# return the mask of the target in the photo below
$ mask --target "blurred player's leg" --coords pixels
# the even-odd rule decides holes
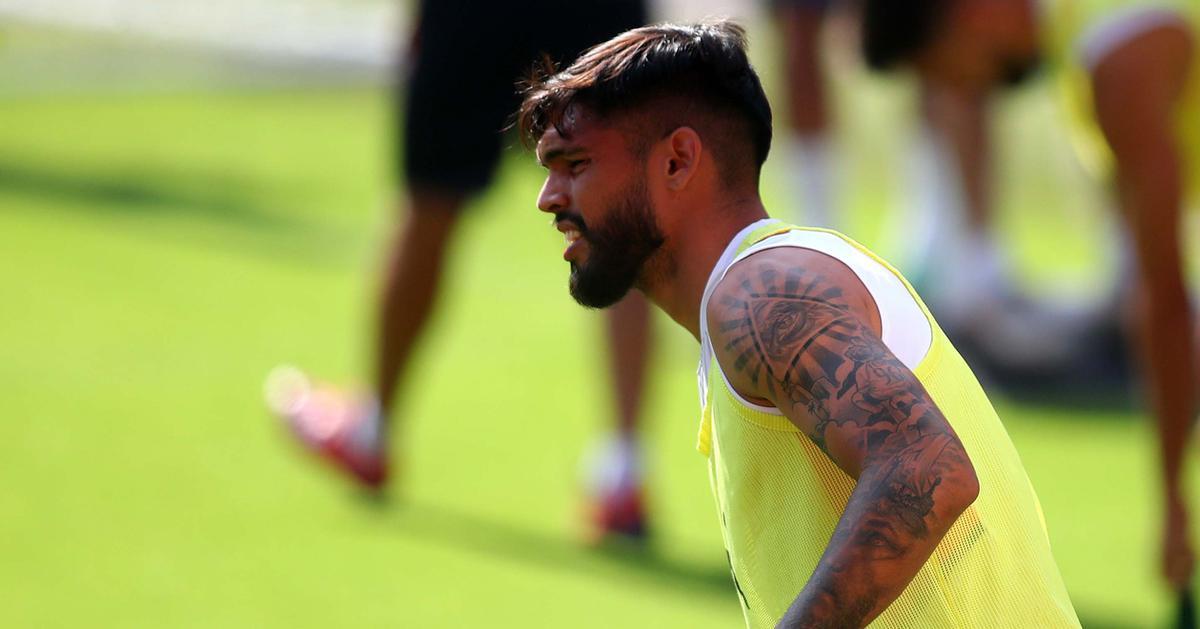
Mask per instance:
[[[640,441],[640,421],[651,338],[649,304],[640,292],[632,292],[605,313],[609,345],[609,368],[617,411],[615,432],[606,443],[601,444],[588,471],[590,475],[592,538],[599,539],[611,534],[638,538],[647,532],[645,496]]]
[[[931,274],[928,284],[936,288],[931,298],[946,324],[952,328],[960,327],[973,320],[978,312],[992,310],[1012,292],[1005,261],[995,241],[990,189],[991,177],[990,162],[989,104],[984,96],[964,94],[924,80],[921,87],[921,106],[924,138],[935,159],[935,169],[920,184],[929,188],[920,192],[928,202],[916,208],[919,212],[935,212],[941,220],[945,246],[939,248],[943,259],[927,261],[915,274],[920,278],[927,272]],[[930,224],[929,220],[915,220],[915,224]]]
[[[458,222],[459,213],[468,198],[459,193],[415,190],[410,194],[408,217],[395,233],[389,246],[379,307],[378,332],[379,341],[376,358],[375,389],[383,417],[389,416],[397,386],[414,344],[423,331],[436,297],[441,279],[447,245]]]
[[[511,35],[500,18],[511,14],[510,8],[483,2],[422,1],[413,51],[414,63],[398,102],[402,102],[403,178],[408,187],[406,217],[389,242],[378,309],[373,390],[361,403],[351,393],[326,386],[316,386],[325,402],[319,405],[298,404],[289,412],[281,413],[306,446],[323,454],[359,482],[376,489],[386,482],[388,466],[388,421],[398,405],[395,394],[413,350],[424,331],[438,292],[446,250],[465,204],[490,183],[501,153],[500,129],[515,105],[514,82],[520,71],[507,38]],[[479,55],[476,47],[495,50],[495,54]]]
[[[284,401],[271,403],[306,445],[322,454],[366,486],[376,488],[386,483],[389,471],[387,428],[396,390],[414,346],[423,334],[438,293],[448,244],[453,236],[460,212],[468,198],[465,194],[421,190],[417,188],[409,195],[406,219],[396,230],[388,246],[379,303],[374,387],[368,396],[359,395],[327,386],[305,384],[306,391],[301,394],[280,389],[277,382],[269,396]]]
[[[924,123],[920,167],[921,203],[915,207],[920,216],[912,220],[916,255],[923,260],[909,260],[918,284],[928,291],[929,303],[956,344],[989,378],[1015,388],[1027,388],[1049,378],[1073,388],[1096,387],[1095,374],[1106,371],[1093,357],[1089,346],[1100,340],[1103,329],[1093,307],[1083,304],[1037,300],[1024,293],[1014,282],[1007,257],[997,238],[993,212],[989,96],[922,80],[921,100]],[[1085,374],[1076,367],[1081,361],[1096,365]],[[931,225],[938,235],[923,233],[927,228]],[[938,242],[939,246],[918,243]]]
[[[616,405],[618,412],[618,430],[623,435],[633,436],[637,433],[644,389],[645,373],[649,355],[650,335],[650,313],[649,304],[641,293],[631,292],[628,296],[605,313],[608,336],[611,348],[609,365],[615,388]]]
[[[1014,295],[1006,259],[995,239],[990,188],[990,106],[986,96],[969,94],[929,81],[921,81],[919,96],[921,123],[911,151],[912,200],[899,230],[902,266],[929,301],[953,337],[961,335],[968,327],[982,324],[980,313],[995,315],[1006,309],[1004,302]]]
[[[1188,537],[1188,516],[1181,484],[1184,448],[1197,409],[1192,315],[1184,277],[1181,223],[1184,163],[1175,126],[1177,105],[1186,83],[1193,54],[1192,36],[1183,23],[1147,30],[1108,54],[1092,70],[1096,116],[1116,158],[1116,177],[1121,209],[1130,227],[1137,264],[1137,323],[1151,409],[1157,419],[1164,483],[1164,529],[1162,553],[1164,575],[1177,591],[1186,588],[1192,576],[1194,557]]]
[[[399,408],[396,393],[435,304],[447,250],[466,203],[490,184],[501,154],[503,127],[518,103],[515,83],[545,53],[558,60],[570,59],[589,46],[645,22],[645,8],[640,0],[583,1],[565,5],[553,0],[530,0],[505,4],[476,0],[423,0],[413,50],[414,62],[403,97],[403,175],[408,188],[406,217],[389,242],[378,312],[372,395],[359,397],[330,387],[309,385],[303,376],[283,378],[287,382],[302,380],[304,387],[289,386],[289,390],[320,391],[320,396],[269,394],[290,404],[272,404],[309,448],[318,451],[362,483],[375,488],[385,483],[388,464],[389,419]],[[638,481],[625,483],[640,495],[636,433],[645,367],[648,306],[640,299],[618,312],[611,328],[614,379],[617,395],[620,451],[627,455],[616,458],[622,476]],[[636,514],[639,528],[642,515],[639,498]],[[622,528],[633,530],[625,517]],[[319,397],[321,404],[304,404]]]
[[[790,134],[786,141],[785,154],[789,171],[788,181],[793,182],[793,217],[798,223],[822,227],[834,227],[835,157],[831,142],[828,99],[820,52],[820,34],[833,0],[775,0],[775,11],[784,53]]]

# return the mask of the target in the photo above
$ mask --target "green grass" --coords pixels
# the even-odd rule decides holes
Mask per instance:
[[[260,387],[265,371],[281,361],[300,363],[335,381],[361,380],[368,351],[375,259],[388,224],[388,103],[381,90],[88,95],[0,101],[0,287],[0,479],[0,626],[407,626],[732,627],[742,622],[725,563],[701,457],[695,453],[694,342],[662,319],[647,415],[657,539],[652,553],[596,552],[578,545],[577,458],[610,416],[597,315],[579,310],[566,295],[559,237],[533,207],[540,176],[527,160],[510,160],[494,187],[475,207],[458,241],[440,313],[406,384],[402,481],[386,505],[367,502],[300,458],[262,409]],[[1155,470],[1145,425],[1125,415],[1091,416],[1001,403],[1000,408],[1042,499],[1057,558],[1081,615],[1097,626],[1162,623],[1170,609],[1155,572]],[[1055,226],[1078,225],[1055,182],[1070,163],[1030,148],[1040,125],[1048,125],[1044,97],[1034,93],[1011,104],[1022,120],[1011,177],[1027,182],[1005,201],[1004,227],[1017,243],[1019,265],[1035,278],[1052,259],[1088,274],[1089,227],[1049,235],[1018,206],[1058,208],[1041,216]],[[881,220],[900,179],[876,147],[901,147],[894,128],[882,137],[866,126],[848,129],[850,157],[863,156],[846,187],[865,241],[888,247]],[[901,108],[888,103],[901,87],[865,87],[861,120]],[[781,207],[778,174],[771,175],[768,202]]]

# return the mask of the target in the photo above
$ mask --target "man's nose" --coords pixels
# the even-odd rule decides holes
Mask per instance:
[[[549,213],[557,213],[562,211],[569,207],[569,197],[560,185],[555,181],[555,177],[551,176],[546,179],[540,192],[537,202],[537,206],[541,211]]]

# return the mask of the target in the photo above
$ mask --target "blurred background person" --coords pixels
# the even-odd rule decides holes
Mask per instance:
[[[905,160],[912,191],[903,220],[906,230],[897,240],[899,263],[929,298],[929,303],[960,350],[992,385],[1014,395],[1070,400],[1102,398],[1110,402],[1129,397],[1132,373],[1120,303],[1119,281],[1111,281],[1098,297],[1071,292],[1036,295],[1016,275],[1012,246],[1001,239],[997,226],[996,149],[992,133],[995,106],[993,94],[967,94],[955,85],[919,73],[917,85],[918,125]],[[1011,67],[997,87],[1012,88],[1026,85],[1044,56],[1036,50],[1025,65]],[[923,27],[906,20],[883,26],[875,19],[863,28],[885,30],[898,39],[918,37]]]
[[[997,88],[1022,82],[1045,54],[1079,101],[1085,121],[1104,142],[1116,199],[1130,242],[1133,273],[1127,302],[1132,306],[1150,409],[1157,421],[1163,495],[1161,571],[1173,589],[1184,590],[1192,579],[1194,562],[1181,474],[1184,452],[1196,411],[1195,350],[1192,314],[1184,278],[1182,217],[1186,188],[1198,180],[1196,127],[1200,104],[1194,51],[1198,6],[1187,2],[1063,3],[1042,14],[1032,1],[942,0],[903,3],[867,0],[863,20],[863,49],[868,64],[875,69],[911,67],[926,87],[931,118],[942,120],[951,159],[948,170],[958,173],[968,200],[970,232],[980,238],[973,245],[975,260],[954,260],[966,273],[991,274],[995,247],[988,241],[988,110]]]
[[[410,52],[411,70],[396,101],[403,104],[402,125],[395,138],[403,143],[401,159],[405,190],[396,206],[401,219],[388,246],[378,307],[374,375],[371,391],[366,397],[327,385],[315,385],[293,368],[274,371],[268,386],[273,409],[287,421],[305,446],[327,458],[363,486],[378,490],[388,481],[390,457],[398,454],[388,438],[397,431],[390,422],[398,407],[396,395],[433,310],[446,259],[464,212],[493,179],[507,137],[502,132],[518,104],[517,84],[544,55],[554,60],[571,59],[587,47],[647,21],[643,0],[588,0],[564,4],[547,0],[524,0],[500,3],[483,0],[426,0],[420,3]],[[606,315],[610,374],[613,381],[616,417],[614,434],[600,448],[594,463],[592,519],[595,534],[642,535],[645,529],[637,424],[642,400],[649,339],[649,308],[641,296],[632,296]]]

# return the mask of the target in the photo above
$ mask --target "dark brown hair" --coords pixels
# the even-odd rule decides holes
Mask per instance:
[[[567,68],[559,70],[549,59],[524,85],[522,92],[524,99],[517,115],[517,125],[526,147],[534,146],[549,127],[566,136],[570,133],[563,125],[564,112],[575,103],[604,118],[636,111],[642,119],[657,123],[651,128],[639,128],[640,141],[657,140],[682,125],[694,126],[706,141],[714,142],[717,162],[735,160],[723,167],[723,176],[745,167],[751,160],[756,177],[768,154],[771,140],[771,110],[760,81],[748,59],[744,28],[728,20],[689,25],[661,24],[630,30],[586,51]]]

